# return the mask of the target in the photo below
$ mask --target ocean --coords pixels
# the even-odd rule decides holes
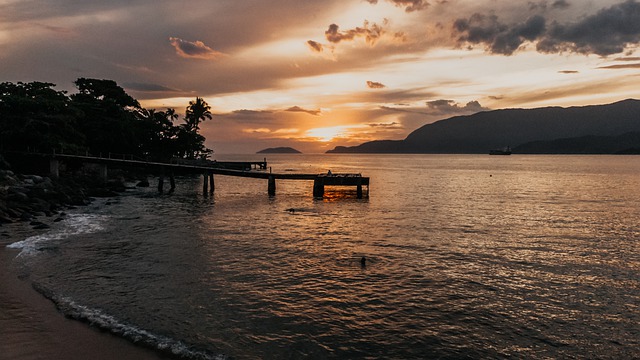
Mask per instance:
[[[202,177],[179,177],[174,194],[157,195],[152,178],[150,188],[133,189],[119,197],[97,200],[88,206],[68,211],[64,221],[54,223],[50,230],[7,245],[16,252],[12,265],[65,315],[147,347],[184,359],[572,359],[577,358],[640,359],[640,156],[336,155],[267,155],[272,172],[307,173],[360,173],[371,178],[369,197],[357,200],[354,189],[327,188],[324,200],[312,198],[312,181],[278,180],[275,197],[267,196],[267,180],[216,176],[214,195],[202,196]],[[261,156],[218,156],[218,160],[261,160]]]

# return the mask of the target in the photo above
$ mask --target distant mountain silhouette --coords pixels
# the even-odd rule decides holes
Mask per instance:
[[[301,153],[301,152],[293,148],[289,147],[277,147],[275,148],[268,148],[257,152],[257,154],[271,154],[282,153],[286,154]]]
[[[403,140],[387,140],[367,142],[353,147],[337,147],[327,152],[334,153],[486,153],[491,149],[511,146],[517,154],[517,145],[538,141],[547,141],[591,136],[600,137],[610,137],[632,132],[640,132],[640,100],[629,99],[610,104],[563,108],[559,107],[551,107],[531,109],[506,109],[482,112],[466,116],[458,116],[425,125],[411,133]],[[544,152],[539,147],[536,152]]]
[[[597,136],[591,135],[573,138],[558,139],[549,141],[536,141],[527,143],[520,145],[512,150],[516,153],[539,154],[625,154],[634,153],[640,146],[640,132],[631,132],[616,136]]]

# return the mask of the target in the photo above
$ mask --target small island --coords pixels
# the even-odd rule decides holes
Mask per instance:
[[[268,148],[257,152],[257,154],[300,154],[301,152],[293,148],[289,147],[277,147],[273,148]]]

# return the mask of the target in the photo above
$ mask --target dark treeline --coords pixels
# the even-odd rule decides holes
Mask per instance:
[[[83,78],[79,78],[74,83],[78,89],[77,93],[69,95],[64,91],[58,91],[53,88],[55,84],[42,82],[18,83],[0,82],[0,151],[18,151],[35,150],[42,152],[89,153],[93,155],[112,153],[129,154],[153,161],[169,161],[172,157],[187,158],[205,157],[212,152],[204,146],[205,138],[198,133],[201,122],[212,118],[210,107],[203,99],[198,97],[187,106],[184,119],[180,122],[174,108],[163,111],[142,108],[137,100],[126,93],[115,81]]]

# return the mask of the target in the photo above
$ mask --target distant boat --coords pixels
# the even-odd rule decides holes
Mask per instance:
[[[493,149],[489,151],[489,155],[511,155],[512,153],[512,151],[510,147],[508,146],[503,148],[497,149]]]

